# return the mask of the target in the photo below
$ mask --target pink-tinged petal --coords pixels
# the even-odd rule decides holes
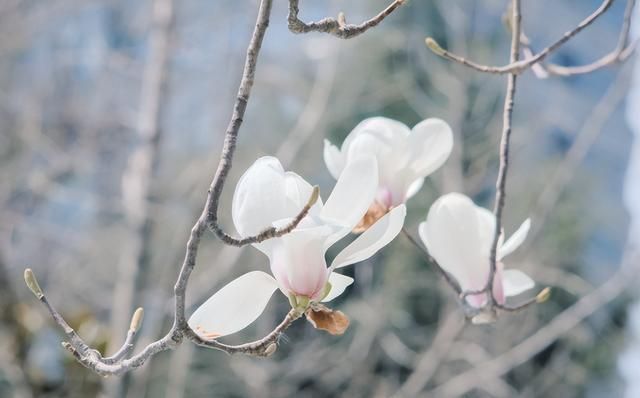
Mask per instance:
[[[324,142],[324,160],[327,168],[332,176],[336,179],[338,179],[345,165],[345,160],[344,156],[338,148],[325,139]]]
[[[522,293],[535,287],[535,282],[527,275],[523,272],[518,270],[511,269],[505,270],[502,277],[502,281],[504,286],[504,295],[507,297],[514,296]]]
[[[427,176],[443,165],[448,158],[453,148],[453,134],[448,124],[441,119],[431,118],[423,121],[416,125],[412,130],[408,138],[408,149],[412,152],[411,160],[409,165],[415,174],[415,178]]]
[[[469,305],[476,308],[481,308],[485,306],[487,302],[487,294],[485,293],[481,293],[479,294],[474,294],[466,296],[466,300]]]
[[[331,285],[331,289],[327,296],[320,301],[324,302],[328,302],[334,299],[343,293],[346,288],[354,282],[353,278],[340,274],[331,271],[328,281]]]
[[[515,233],[503,244],[499,247],[498,254],[498,259],[501,259],[508,255],[517,249],[525,240],[531,226],[531,222],[528,217],[521,225]]]
[[[272,256],[270,258],[271,269],[281,289],[286,289],[283,293],[305,296],[310,298],[315,296],[320,291],[324,289],[329,273],[324,256],[324,242],[333,231],[328,225],[304,229],[297,229],[279,238],[275,239],[276,243],[273,248]]]
[[[378,184],[377,164],[375,158],[371,156],[363,156],[349,161],[339,178],[331,194],[324,205],[322,212],[322,217],[329,222],[344,226],[353,229],[358,223],[374,200]]]
[[[369,228],[337,255],[332,264],[331,268],[334,269],[342,267],[362,261],[372,256],[395,238],[402,228],[406,214],[406,206],[400,205],[389,212]]]
[[[278,288],[275,279],[264,272],[254,271],[243,275],[226,285],[211,297],[194,312],[188,321],[190,327],[204,338],[211,339],[235,333],[245,328],[261,315],[273,293]]]

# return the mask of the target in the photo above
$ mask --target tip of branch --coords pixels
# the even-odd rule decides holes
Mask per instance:
[[[140,329],[144,315],[144,311],[142,307],[138,307],[135,311],[131,319],[130,328],[131,331],[136,332]]]
[[[344,12],[340,12],[337,17],[338,25],[342,28],[344,28],[346,24],[346,18]]]
[[[551,294],[551,289],[550,287],[546,287],[536,295],[536,303],[540,304],[545,302],[550,298]]]
[[[317,201],[319,197],[319,185],[318,187],[317,185],[313,187],[313,190],[311,195],[307,204],[310,207],[312,207]]]
[[[24,279],[26,284],[33,294],[40,300],[44,295],[42,290],[39,285],[34,273],[30,268],[26,268],[24,272]]]
[[[426,37],[425,42],[428,48],[433,52],[441,56],[445,54],[445,52],[443,48],[431,37]]]

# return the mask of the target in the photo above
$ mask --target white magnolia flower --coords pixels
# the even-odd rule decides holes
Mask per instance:
[[[235,333],[252,323],[263,311],[274,291],[278,289],[289,298],[294,308],[304,310],[311,304],[330,301],[339,295],[353,282],[352,278],[334,272],[334,270],[369,258],[393,239],[401,230],[406,212],[405,206],[398,206],[350,244],[336,256],[329,268],[326,263],[325,253],[333,244],[347,235],[361,219],[375,195],[378,183],[375,159],[369,155],[352,160],[344,169],[326,203],[319,199],[295,230],[281,237],[253,245],[268,256],[273,276],[260,271],[248,272],[222,288],[197,309],[189,320],[189,325],[204,337],[213,338]],[[279,161],[272,157],[264,157],[257,160],[240,179],[233,198],[232,213],[234,223],[240,235],[247,236],[257,234],[267,226],[283,226],[289,223],[306,204],[313,190],[312,186],[297,174],[284,171]]]
[[[351,158],[368,154],[375,156],[378,162],[379,182],[375,200],[371,204],[369,211],[355,232],[361,232],[394,207],[404,203],[422,187],[425,178],[441,166],[450,155],[453,145],[453,134],[447,123],[439,119],[431,118],[418,123],[413,129],[398,121],[382,117],[375,117],[364,120],[355,127],[346,138],[340,150],[325,139],[324,157],[327,167],[334,178],[338,178]]]
[[[454,277],[463,291],[478,291],[483,289],[486,285],[490,270],[489,258],[491,246],[493,242],[496,221],[493,213],[486,209],[477,206],[467,197],[458,193],[450,193],[439,198],[430,208],[426,221],[420,224],[419,229],[420,236],[431,255],[445,271]],[[506,297],[517,295],[534,287],[534,281],[520,270],[505,270],[501,260],[522,244],[530,228],[530,220],[526,219],[508,241],[503,243],[503,234],[500,238],[497,253],[497,267],[493,283],[493,294],[497,303],[504,304]],[[467,295],[467,301],[472,307],[482,308],[487,302],[487,294]]]

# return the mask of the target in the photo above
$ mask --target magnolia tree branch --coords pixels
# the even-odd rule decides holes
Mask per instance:
[[[132,318],[129,331],[122,347],[110,357],[103,357],[100,352],[90,347],[66,321],[47,299],[30,268],[25,271],[25,283],[47,309],[54,320],[67,336],[68,341],[62,343],[63,347],[71,352],[79,363],[103,376],[120,375],[144,365],[148,359],[160,352],[175,348],[186,339],[198,345],[223,351],[232,354],[240,353],[248,355],[267,357],[276,351],[279,337],[296,320],[300,318],[303,314],[297,310],[291,310],[274,330],[260,340],[240,345],[228,345],[215,340],[205,340],[189,327],[185,315],[185,302],[188,280],[196,264],[197,253],[203,234],[210,228],[226,245],[241,246],[281,236],[290,232],[299,224],[319,198],[319,188],[315,186],[307,203],[287,226],[280,228],[267,228],[257,235],[238,239],[226,234],[218,223],[218,209],[223,187],[231,168],[239,130],[242,123],[254,80],[258,57],[269,21],[272,7],[272,0],[261,0],[256,23],[248,48],[242,76],[231,119],[226,131],[223,148],[218,167],[211,183],[202,213],[192,228],[187,244],[185,256],[174,289],[174,318],[172,327],[165,336],[147,345],[139,352],[129,357],[133,348],[134,341],[142,321],[142,309],[136,310]],[[330,32],[341,38],[354,37],[379,23],[404,1],[397,0],[380,14],[364,24],[353,27],[340,23],[340,33]],[[291,0],[290,5],[295,8],[297,16],[297,1]]]
[[[502,216],[505,203],[506,193],[506,186],[509,163],[510,140],[512,131],[514,101],[516,90],[517,73],[509,73],[507,80],[507,85],[503,111],[503,129],[500,144],[500,162],[496,186],[496,195],[494,208],[495,220],[495,230],[489,258],[490,266],[490,270],[486,288],[489,294],[491,302],[495,305],[495,300],[493,294],[493,283],[497,265],[497,253],[500,237],[502,230]],[[518,62],[520,50],[521,20],[521,0],[513,0],[511,7],[512,14],[511,19],[511,30],[512,32],[510,54],[510,63]]]
[[[325,18],[319,21],[306,23],[298,18],[299,10],[299,0],[289,0],[289,7],[288,22],[289,30],[294,33],[298,33],[321,32],[330,34],[339,38],[346,39],[355,37],[376,26],[407,0],[395,0],[386,8],[377,15],[370,19],[360,24],[347,24],[344,14],[340,13],[337,18]]]
[[[549,75],[566,76],[570,76],[590,73],[603,68],[626,61],[633,52],[637,44],[637,40],[629,43],[631,20],[636,2],[636,0],[628,0],[626,6],[623,18],[623,21],[616,47],[610,52],[599,59],[588,64],[577,66],[564,66],[551,63],[540,63],[533,65],[541,69],[531,68],[538,77],[544,78]],[[521,38],[526,59],[533,56],[527,36],[523,34]]]
[[[426,43],[430,50],[436,54],[451,61],[456,62],[481,72],[497,74],[520,74],[534,65],[544,60],[551,54],[572,38],[594,22],[608,10],[612,4],[614,0],[604,0],[599,8],[581,22],[572,30],[565,32],[562,37],[555,42],[538,53],[521,61],[515,60],[504,66],[490,66],[477,63],[443,49],[433,38],[427,38]],[[512,31],[516,30],[514,26],[511,26]],[[517,41],[520,42],[518,35]]]

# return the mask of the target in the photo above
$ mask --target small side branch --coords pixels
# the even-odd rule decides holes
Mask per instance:
[[[128,331],[126,336],[125,341],[119,350],[111,356],[103,359],[104,363],[108,364],[112,364],[117,362],[125,358],[133,351],[135,338],[139,329],[141,325],[144,312],[142,308],[138,308],[134,313],[131,320],[130,327]]]
[[[608,10],[612,4],[614,0],[604,0],[600,7],[596,10],[573,29],[564,33],[562,37],[555,42],[538,53],[521,61],[515,60],[504,66],[492,66],[480,64],[450,52],[444,49],[432,38],[427,38],[426,43],[430,50],[436,54],[451,61],[467,66],[480,72],[496,74],[520,74],[534,65],[541,62],[572,38],[594,22]],[[511,26],[512,30],[516,30],[515,26]]]
[[[191,330],[185,336],[197,345],[205,347],[217,349],[232,354],[243,354],[251,356],[266,357],[273,355],[277,349],[279,339],[282,334],[291,324],[302,316],[302,312],[292,309],[285,317],[283,321],[271,332],[263,338],[252,342],[239,345],[227,345],[216,340],[206,340]]]
[[[376,16],[360,24],[347,24],[344,14],[340,13],[338,18],[325,18],[319,21],[306,23],[298,18],[299,10],[299,0],[289,0],[289,4],[288,25],[291,32],[301,34],[301,33],[318,32],[327,33],[342,39],[349,39],[359,35],[371,28],[375,27],[400,6],[407,0],[395,0],[386,8]]]
[[[565,66],[554,64],[547,64],[542,67],[550,74],[560,76],[570,76],[590,73],[600,69],[626,61],[634,51],[637,44],[637,39],[629,43],[631,20],[636,2],[636,0],[628,0],[625,11],[619,37],[616,47],[609,53],[594,62],[585,65],[577,66]]]
[[[240,239],[234,238],[224,232],[218,224],[211,222],[209,226],[224,243],[233,246],[243,246],[249,244],[258,243],[273,238],[282,236],[289,233],[294,230],[297,226],[307,215],[310,210],[317,201],[319,197],[319,187],[315,186],[306,204],[294,218],[290,223],[283,227],[279,228],[272,227],[268,228],[256,235],[243,238]]]

